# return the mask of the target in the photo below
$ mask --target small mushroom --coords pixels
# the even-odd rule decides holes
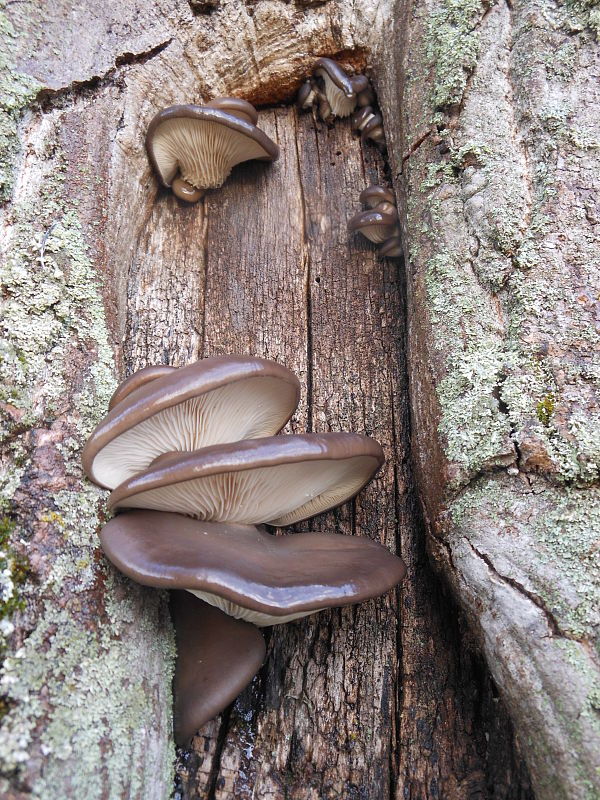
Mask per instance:
[[[222,521],[250,524],[266,522],[278,526],[285,526],[328,510],[350,499],[368,482],[384,460],[380,444],[369,438],[351,432],[276,436],[208,447],[192,452],[166,456],[145,470],[127,479],[111,493],[108,503],[110,509],[114,511],[126,508],[143,508],[184,513],[208,521]]]
[[[361,140],[371,139],[374,142],[379,145],[385,145],[385,139],[382,118],[380,114],[374,114],[371,119],[368,120],[361,130]]]
[[[129,477],[145,469],[158,456],[166,452],[192,450],[209,445],[271,435],[280,430],[292,415],[299,401],[300,385],[295,375],[283,366],[264,359],[239,356],[228,356],[204,359],[186,367],[169,370],[125,394],[93,432],[83,450],[82,461],[85,472],[92,481],[107,488],[113,488]]]
[[[327,58],[319,58],[315,64],[314,74],[323,79],[326,98],[335,116],[344,117],[349,116],[355,109],[357,100],[355,90],[351,81],[341,67],[334,60]]]
[[[258,113],[252,104],[245,100],[231,97],[224,97],[214,99],[206,103],[204,107],[211,108],[215,108],[226,112],[255,126],[258,124]]]
[[[298,93],[297,102],[298,108],[305,110],[311,108],[316,97],[316,91],[313,83],[308,79],[301,87]]]
[[[371,185],[362,191],[359,196],[360,202],[370,208],[374,208],[379,206],[383,203],[391,204],[395,208],[395,197],[392,190],[378,185]]]
[[[394,258],[401,257],[403,253],[401,238],[400,236],[392,236],[381,245],[379,251],[382,256],[389,258]]]
[[[401,581],[407,572],[404,563],[382,546],[368,538],[327,533],[298,533],[282,536],[274,536],[261,527],[200,521],[178,514],[147,511],[134,511],[114,517],[101,531],[101,542],[105,554],[118,569],[133,580],[144,585],[169,589],[185,589],[228,614],[259,626],[279,624],[328,608],[356,604],[384,593]]]
[[[376,208],[357,213],[348,221],[348,229],[350,233],[359,232],[372,242],[379,244],[396,235],[399,233],[397,213],[395,209],[393,213],[385,212]]]
[[[137,371],[120,384],[113,394],[109,402],[109,410],[122,401],[133,391],[143,385],[159,377],[170,374],[176,368],[166,365],[155,365],[146,367]]]
[[[352,126],[353,130],[361,131],[361,140],[364,141],[368,138],[379,144],[384,144],[385,142],[382,117],[378,113],[374,112],[371,106],[367,105],[356,112],[353,117],[352,122]]]
[[[226,179],[234,166],[246,160],[254,159],[273,161],[279,156],[279,147],[262,131],[255,126],[256,112],[248,102],[233,98],[217,98],[204,106],[188,105],[177,105],[161,110],[151,121],[146,137],[146,147],[150,161],[163,185],[170,187],[182,199],[193,202],[200,198],[206,189],[220,187]]]
[[[229,705],[249,683],[260,668],[265,658],[266,649],[263,637],[256,627],[240,620],[235,619],[186,592],[172,592],[171,597],[171,613],[176,633],[177,659],[174,678],[174,730],[175,740],[178,745],[185,745],[201,726]]]

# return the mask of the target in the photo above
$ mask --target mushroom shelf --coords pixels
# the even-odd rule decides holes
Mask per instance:
[[[232,357],[204,360],[184,368],[148,367],[124,381],[113,394],[108,415],[91,435],[82,456],[87,475],[102,485],[116,485],[108,501],[111,511],[126,511],[107,523],[100,536],[105,555],[124,573],[137,582],[158,588],[183,589],[197,597],[196,601],[175,599],[174,611],[178,648],[175,688],[176,739],[181,744],[205,722],[225,707],[255,674],[264,656],[264,642],[249,623],[260,626],[284,623],[335,606],[355,604],[388,591],[405,576],[404,562],[379,544],[363,538],[323,533],[306,533],[275,537],[255,524],[288,525],[337,506],[354,496],[373,476],[385,460],[380,445],[369,437],[348,433],[260,436],[278,431],[291,418],[299,399],[299,383],[290,371],[264,359]],[[192,636],[194,614],[197,618],[198,633]]]

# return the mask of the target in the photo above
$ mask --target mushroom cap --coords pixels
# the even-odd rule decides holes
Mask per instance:
[[[184,513],[204,520],[250,524],[266,522],[273,525],[282,526],[313,516],[341,504],[353,496],[367,483],[384,461],[382,449],[376,441],[352,432],[277,436],[203,448],[191,453],[181,453],[127,479],[111,493],[108,503],[110,509],[143,508]]]
[[[205,190],[203,189],[198,189],[184,180],[179,175],[173,179],[171,186],[172,191],[179,199],[189,203],[196,203],[204,196]]]
[[[252,104],[245,100],[231,97],[216,98],[206,103],[205,107],[215,108],[226,112],[252,124],[257,126],[258,118],[258,113]]]
[[[357,101],[356,92],[351,81],[341,67],[333,60],[326,58],[319,58],[315,64],[314,74],[322,78],[324,82],[325,94],[330,107],[334,114],[340,117],[347,117],[354,111]]]
[[[151,164],[164,185],[169,187],[178,174],[187,182],[198,189],[215,188],[221,186],[235,165],[250,159],[275,160],[279,154],[279,148],[265,133],[241,116],[239,104],[246,101],[238,101],[233,113],[211,106],[177,105],[161,110],[151,121],[146,137],[146,147]],[[231,106],[236,98],[223,98]]]
[[[382,244],[379,251],[382,256],[392,258],[401,257],[403,254],[402,242],[400,236],[393,236]]]
[[[198,731],[201,726],[229,705],[249,683],[262,665],[266,652],[263,636],[254,626],[233,618],[186,592],[172,592],[170,606],[175,629],[178,658],[176,662],[174,681],[174,728],[175,740],[178,745],[183,745]]]
[[[371,106],[367,105],[358,109],[353,115],[351,123],[352,130],[362,130],[369,120],[375,116],[375,115]]]
[[[275,536],[255,526],[198,521],[182,515],[151,511],[133,511],[113,518],[103,529],[100,536],[104,552],[119,570],[138,583],[159,588],[188,590],[226,613],[260,626],[283,623],[326,608],[355,604],[384,593],[401,581],[406,572],[404,563],[384,547],[368,538],[328,533],[298,533],[282,536]]]
[[[376,209],[358,212],[348,221],[348,230],[352,233],[358,231],[372,242],[379,244],[397,234],[398,228],[398,218],[397,213],[391,214],[380,211]]]
[[[108,405],[109,411],[113,408],[132,392],[141,386],[157,378],[172,374],[176,368],[168,365],[152,365],[139,370],[121,382],[111,397]]]
[[[297,106],[301,109],[309,108],[312,104],[315,95],[314,88],[310,80],[308,80],[303,83],[298,92],[297,101]]]
[[[378,185],[372,185],[361,191],[359,198],[361,203],[370,207],[371,208],[375,208],[379,203],[383,202],[392,203],[395,207],[395,197],[393,192],[391,189]]]
[[[361,129],[361,140],[363,141],[369,138],[377,142],[383,142],[384,138],[383,123],[382,117],[378,114],[374,114],[364,125]]]
[[[359,74],[350,77],[349,80],[353,90],[356,94],[367,91],[369,88],[369,80],[365,75]]]
[[[203,359],[191,365],[170,371],[134,389],[115,405],[91,435],[82,452],[83,467],[89,478],[103,487],[113,488],[130,476],[145,469],[158,456],[166,452],[197,449],[209,445],[274,434],[286,424],[298,404],[300,393],[299,380],[288,369],[274,362],[259,358],[239,356],[227,356]]]

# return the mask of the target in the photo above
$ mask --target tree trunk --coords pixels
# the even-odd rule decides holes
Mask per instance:
[[[538,798],[591,798],[600,797],[600,572],[597,565],[600,542],[598,345],[600,281],[598,200],[600,155],[598,12],[591,4],[556,3],[551,0],[488,3],[438,1],[397,6],[392,47],[382,53],[378,80],[392,166],[402,202],[408,283],[408,358],[411,393],[413,462],[427,521],[429,553],[460,599],[516,726]]]
[[[461,340],[446,309],[425,293],[430,260],[446,254],[449,245],[426,236],[423,218],[439,171],[457,189],[472,157],[462,144],[440,155],[431,116],[440,103],[440,123],[465,119],[467,105],[444,103],[438,85],[454,87],[456,75],[439,78],[434,65],[456,54],[455,73],[466,78],[477,62],[477,47],[465,44],[472,61],[436,39],[437,21],[454,31],[450,10],[371,3],[315,5],[228,0],[210,12],[211,4],[63,4],[57,0],[49,10],[27,2],[7,5],[6,16],[21,35],[2,25],[11,63],[0,142],[12,165],[4,178],[5,275],[3,376],[6,386],[5,482],[7,559],[20,583],[11,607],[2,687],[6,697],[0,737],[4,792],[10,797],[169,797],[172,781],[169,681],[173,664],[172,635],[162,596],[121,579],[100,556],[94,536],[102,523],[104,496],[80,477],[79,448],[103,413],[115,378],[151,363],[181,364],[216,353],[243,352],[274,358],[297,372],[305,389],[290,431],[357,430],[377,437],[386,451],[386,467],[355,503],[311,522],[310,528],[370,536],[403,556],[410,574],[399,591],[353,609],[328,612],[270,631],[267,664],[235,705],[201,731],[177,763],[178,793],[189,798],[528,798],[532,796],[505,708],[457,609],[427,565],[425,535],[410,473],[408,376],[412,383],[413,446],[434,559],[449,575],[514,715],[540,797],[550,797],[538,745],[568,761],[574,744],[555,726],[531,728],[517,708],[529,686],[505,675],[523,662],[521,617],[503,617],[510,591],[529,609],[533,601],[512,580],[500,579],[487,532],[491,518],[512,519],[510,542],[536,554],[517,477],[448,459],[438,397],[447,361],[437,354],[433,323],[447,327],[450,348]],[[232,94],[266,106],[259,123],[282,148],[278,163],[239,166],[222,189],[187,208],[155,185],[142,145],[149,119],[162,106]],[[369,64],[385,115],[390,161],[400,199],[405,198],[405,241],[410,249],[406,301],[403,264],[378,259],[373,246],[346,235],[346,220],[359,208],[358,193],[370,183],[389,180],[389,165],[372,145],[361,146],[345,120],[329,126],[276,102],[290,102],[317,55],[329,55],[360,72]],[[498,437],[489,423],[495,465],[512,464],[517,428]],[[488,392],[492,419],[505,414],[502,392],[512,376],[507,366]],[[468,35],[480,22],[471,7],[455,10]],[[463,429],[476,436],[482,424],[467,405]],[[497,333],[484,305],[477,304],[473,316]],[[540,702],[555,700],[548,683],[539,689]],[[402,154],[414,147],[409,166],[400,176]],[[496,133],[482,132],[482,144],[492,150]],[[490,504],[495,496],[510,506],[504,514]],[[504,89],[484,106],[491,117]],[[508,161],[516,161],[515,142],[505,144]],[[458,238],[467,223],[451,218]],[[569,770],[561,786],[579,785]],[[573,655],[560,645],[563,663]],[[487,495],[490,479],[500,488]]]

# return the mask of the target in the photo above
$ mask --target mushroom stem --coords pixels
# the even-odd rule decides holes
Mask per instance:
[[[173,180],[171,188],[174,194],[180,199],[189,203],[194,203],[198,201],[203,197],[205,190],[203,189],[197,189],[179,176]]]

